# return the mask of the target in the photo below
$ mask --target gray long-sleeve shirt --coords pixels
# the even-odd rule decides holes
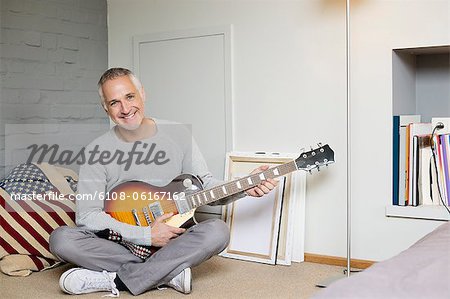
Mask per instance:
[[[167,121],[155,120],[157,127],[157,133],[153,136],[135,143],[124,142],[116,136],[114,127],[109,131],[96,139],[87,146],[85,152],[87,157],[86,162],[80,169],[78,188],[79,199],[76,205],[76,222],[78,226],[94,231],[98,231],[108,228],[120,233],[125,240],[142,245],[151,245],[151,227],[135,226],[120,222],[104,212],[104,202],[102,196],[119,184],[127,181],[138,180],[157,186],[164,186],[171,182],[175,177],[183,173],[190,173],[198,176],[202,179],[204,188],[210,188],[222,182],[213,178],[199,149],[189,130],[183,125]],[[222,199],[214,204],[226,204],[245,196],[241,193]],[[92,160],[92,153],[95,153]]]

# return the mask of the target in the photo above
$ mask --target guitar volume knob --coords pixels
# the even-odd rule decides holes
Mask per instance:
[[[190,189],[192,185],[192,180],[188,179],[184,179],[186,180],[183,180],[183,186],[188,189]]]

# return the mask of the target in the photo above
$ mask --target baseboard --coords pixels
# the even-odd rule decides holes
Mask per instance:
[[[305,262],[309,262],[323,264],[341,266],[346,267],[347,265],[347,259],[343,257],[328,256],[309,253],[305,253],[304,256],[304,260]],[[375,263],[374,261],[355,259],[351,259],[351,268],[365,269],[369,267]]]

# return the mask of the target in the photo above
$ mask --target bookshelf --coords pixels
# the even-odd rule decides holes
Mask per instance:
[[[393,115],[412,114],[421,114],[423,122],[431,122],[431,117],[450,117],[449,85],[450,75],[450,65],[449,61],[450,53],[450,45],[444,46],[423,47],[415,48],[402,48],[393,50],[393,85]]]
[[[450,117],[450,45],[438,45],[436,46],[395,48],[392,52],[392,77],[393,115],[421,115],[421,122],[431,122],[432,117]],[[439,206],[398,206],[392,205],[392,198],[386,206],[386,217],[392,217],[422,219],[442,221],[446,221],[450,220],[445,207]]]
[[[405,206],[400,206],[388,205],[385,212],[387,217],[409,218],[442,221],[449,221],[450,217],[448,213],[445,208],[446,207],[440,206],[419,206],[415,207]]]

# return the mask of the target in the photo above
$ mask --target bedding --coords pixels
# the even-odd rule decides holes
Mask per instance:
[[[53,267],[59,264],[59,260],[49,251],[49,236],[54,229],[62,225],[75,226],[75,200],[68,197],[76,193],[77,174],[71,170],[50,165],[46,163],[38,164],[21,164],[14,168],[0,183],[0,219],[1,223],[0,248],[0,269],[3,273],[14,276],[26,276],[35,271],[39,271]],[[31,200],[24,197],[31,193],[42,195],[52,193],[61,197],[53,200],[47,199],[43,200],[36,197]]]
[[[429,299],[450,298],[450,222],[446,222],[418,241],[408,249],[388,260],[377,263],[365,270],[349,277],[338,280],[325,289],[317,293],[314,299],[338,298],[380,298],[384,299],[395,298],[404,298],[413,299],[425,298]]]

